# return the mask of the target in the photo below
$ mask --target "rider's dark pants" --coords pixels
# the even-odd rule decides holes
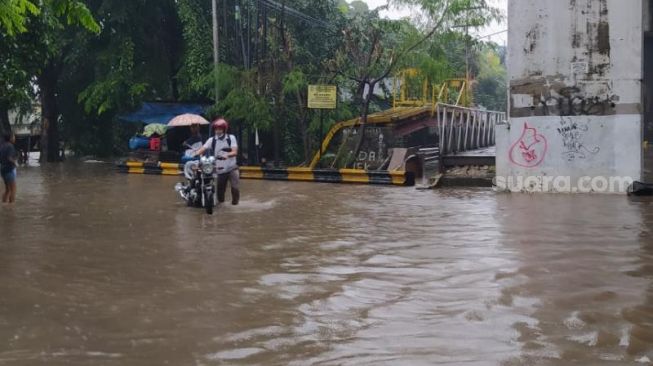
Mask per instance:
[[[239,184],[239,177],[240,179],[239,169],[236,169],[228,173],[223,174],[219,174],[217,180],[217,190],[218,202],[222,204],[225,200],[225,197],[227,182],[229,182],[231,186],[231,190],[232,204],[236,206],[239,202],[240,197]]]

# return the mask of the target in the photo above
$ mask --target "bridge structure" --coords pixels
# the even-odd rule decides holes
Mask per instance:
[[[359,156],[349,156],[345,161],[354,161],[354,167],[359,170],[392,171],[403,171],[414,174],[418,178],[428,178],[449,167],[471,165],[495,165],[494,147],[496,126],[505,120],[507,114],[472,107],[473,103],[470,78],[450,79],[438,84],[432,84],[425,78],[415,69],[409,69],[401,72],[394,81],[394,94],[393,105],[390,109],[369,115],[367,119],[367,128],[374,128],[374,133],[364,137],[371,140],[383,138],[384,133],[394,136],[394,146],[389,148],[390,153],[385,155],[380,151],[375,155],[374,164],[369,164],[370,154],[365,152],[358,152]],[[356,131],[361,130],[362,124],[360,117],[337,123],[329,130],[321,144],[321,150],[316,153],[308,166],[309,169],[338,169],[338,163],[343,161],[342,154],[352,153],[351,144],[347,145],[347,140],[356,140]],[[411,91],[411,79],[418,79],[418,83],[413,82]],[[371,143],[379,150],[383,150],[378,144]],[[416,139],[409,137],[422,136]]]

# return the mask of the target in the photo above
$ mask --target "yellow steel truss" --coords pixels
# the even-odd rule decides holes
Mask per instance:
[[[418,97],[410,97],[408,89],[408,79],[422,77],[421,72],[416,68],[401,70],[394,79],[393,92],[394,97],[393,108],[382,112],[372,114],[368,116],[368,124],[375,125],[398,122],[424,114],[434,115],[439,103],[447,103],[449,99],[449,89],[459,90],[455,106],[470,107],[472,103],[471,84],[468,78],[447,80],[440,84],[429,84],[428,78],[424,78],[422,85],[422,95]],[[360,118],[353,119],[336,123],[328,132],[321,144],[322,151],[326,152],[334,136],[343,129],[360,125]],[[313,169],[317,167],[321,156],[319,152],[314,155],[309,167]]]

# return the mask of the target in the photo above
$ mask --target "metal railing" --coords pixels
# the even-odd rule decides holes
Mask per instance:
[[[440,173],[441,169],[441,160],[440,149],[436,147],[437,148],[422,148],[418,150],[417,155],[419,159],[421,167],[421,172],[422,184],[428,184],[428,180]]]
[[[485,111],[445,104],[438,104],[434,114],[438,122],[438,132],[440,152],[443,155],[455,154],[467,151],[485,148],[495,145],[495,126],[505,120],[506,116],[505,112]]]

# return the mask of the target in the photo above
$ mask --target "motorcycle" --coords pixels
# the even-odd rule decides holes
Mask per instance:
[[[212,215],[215,205],[215,186],[214,182],[216,171],[216,158],[212,156],[207,157],[202,157],[198,160],[187,162],[184,167],[184,175],[187,180],[187,183],[177,183],[175,189],[190,208],[191,207],[205,208],[207,214]]]

